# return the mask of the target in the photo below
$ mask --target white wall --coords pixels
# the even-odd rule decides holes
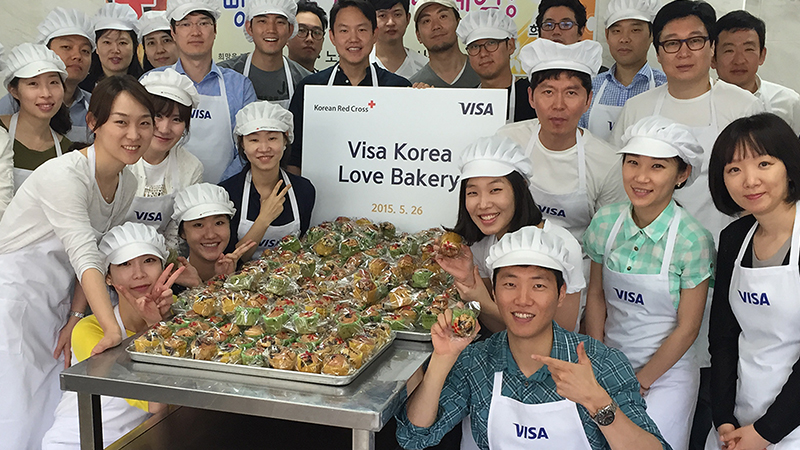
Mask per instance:
[[[768,52],[765,64],[759,71],[762,78],[788,86],[800,92],[800,77],[796,76],[797,71],[796,67],[800,65],[800,52],[797,48],[797,40],[792,31],[800,19],[800,0],[707,0],[715,7],[718,17],[733,10],[744,8],[767,22],[767,44]],[[8,49],[23,42],[35,40],[37,34],[36,26],[49,11],[57,6],[77,8],[92,15],[102,4],[104,0],[0,0],[2,11],[0,18],[0,42]],[[604,23],[606,8],[609,0],[596,0],[598,14],[600,23]],[[412,24],[407,31],[406,42],[410,44],[416,44]],[[610,66],[613,62],[607,50],[604,58],[606,65]],[[603,33],[595,33],[596,39],[604,43]],[[651,47],[651,62],[656,66],[655,54]],[[4,90],[0,86],[0,93],[4,94]],[[241,50],[248,51],[249,47]]]

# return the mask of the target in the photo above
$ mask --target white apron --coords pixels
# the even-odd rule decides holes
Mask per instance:
[[[135,196],[125,221],[141,223],[155,227],[158,233],[163,235],[165,232],[174,210],[174,199],[175,193],[181,190],[177,158],[177,153],[173,147],[166,160],[161,162],[168,164],[167,173],[169,178],[165,178],[165,184],[170,180],[171,193],[156,197],[145,197]],[[148,183],[145,179],[145,187]]]
[[[55,410],[61,395],[58,377],[64,365],[63,356],[57,360],[52,357],[60,330],[67,321],[76,276],[62,241],[54,234],[48,238],[14,252],[0,255],[0,327],[0,385],[4,388],[3,406],[0,410],[0,437],[14,449],[39,449],[43,436],[53,423]],[[95,149],[91,145],[86,151],[91,177],[95,177]],[[94,225],[97,237],[110,228],[110,216],[99,233]]]
[[[270,225],[257,245],[256,250],[252,258],[253,260],[258,259],[265,250],[276,246],[283,237],[291,234],[299,236],[301,228],[300,225],[300,218],[298,205],[294,189],[290,188],[287,194],[289,198],[292,210],[294,220],[287,224],[278,226]],[[252,227],[254,222],[247,219],[252,179],[252,173],[248,171],[245,178],[240,217],[240,222],[237,231],[238,240],[242,240]],[[280,172],[285,186],[290,184],[288,176],[281,168]]]
[[[607,308],[604,344],[622,351],[630,361],[635,372],[639,371],[652,357],[664,341],[677,326],[677,311],[670,296],[669,270],[681,217],[681,209],[676,207],[674,216],[670,222],[661,269],[658,274],[635,274],[621,273],[610,270],[607,262],[617,235],[627,214],[623,212],[614,224],[605,246],[603,273],[603,287]],[[699,370],[691,347],[673,366],[653,383],[645,397],[648,413],[658,427],[666,441],[676,450],[686,450],[699,386]]]
[[[774,267],[746,268],[740,263],[759,224],[754,224],[742,244],[733,269],[729,297],[732,310],[741,328],[738,340],[739,354],[734,415],[742,426],[752,424],[763,415],[772,404],[792,372],[792,367],[800,358],[800,297],[800,273],[797,268],[800,255],[800,206],[798,204],[793,227],[789,264]],[[767,450],[800,450],[800,428],[796,428],[777,444],[767,446]],[[712,429],[706,445],[706,449],[718,449],[720,445],[716,430]]]
[[[200,95],[200,101],[197,107],[193,109],[192,126],[188,141],[184,144],[185,148],[202,162],[204,167],[203,182],[215,184],[219,183],[224,172],[237,153],[232,131],[232,122],[228,105],[225,85],[223,77],[219,75],[220,96]]]
[[[609,82],[607,77],[594,97],[588,121],[587,127],[593,135],[605,141],[609,141],[611,135],[611,131],[621,112],[622,106],[600,104],[600,100]],[[649,70],[649,90],[655,89],[655,81],[652,68],[648,66]]]
[[[377,77],[377,73],[373,64],[369,64],[370,74],[371,72],[372,87],[377,87],[379,86]],[[327,85],[332,87],[334,84],[334,80],[339,66],[338,62],[333,68],[332,72],[329,78]]]
[[[56,421],[43,438],[42,450],[80,450],[80,440],[77,393],[67,391],[63,394],[56,410]],[[124,398],[101,396],[101,407],[103,422],[103,446],[107,447],[143,422],[151,414],[131,405]],[[123,337],[128,335],[119,313],[118,305],[113,309]],[[77,364],[77,360],[73,352],[72,363]]]
[[[288,99],[271,101],[271,103],[277,104],[288,110],[292,98],[294,93],[294,84],[287,58],[283,55],[284,69],[288,91]],[[252,57],[253,53],[252,52],[248,54],[243,71],[244,75],[249,78],[250,69],[252,64]]]
[[[32,172],[31,170],[23,169],[14,167],[13,170],[14,192],[15,194],[24,181],[29,177]],[[12,146],[15,139],[15,135],[19,113],[16,113],[12,115],[9,125],[9,129],[8,132]],[[62,151],[59,139],[55,131],[50,129],[53,139],[56,153],[56,157],[62,156]]]
[[[586,173],[585,150],[582,135],[579,128],[576,132],[578,168],[578,189],[572,193],[562,194],[553,194],[546,191],[531,182],[529,187],[535,202],[540,208],[546,219],[565,228],[573,234],[579,242],[582,242],[582,234],[590,223],[593,215],[589,205],[587,190],[587,178]],[[526,148],[526,155],[531,155],[538,139],[539,127],[536,127]]]
[[[503,372],[495,372],[492,396],[489,412],[487,427],[489,447],[492,450],[519,449],[587,450],[591,450],[577,408],[577,404],[567,399],[559,401],[540,404],[526,404],[502,395]]]

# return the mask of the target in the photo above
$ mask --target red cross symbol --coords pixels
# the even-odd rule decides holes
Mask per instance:
[[[140,18],[144,11],[145,13],[145,7],[156,10],[166,10],[166,1],[160,0],[115,0],[114,2],[116,3],[129,5],[135,11]],[[159,5],[162,8],[158,8]]]
[[[368,106],[371,108],[375,108],[373,107],[377,104],[375,102],[371,100],[368,104]]]

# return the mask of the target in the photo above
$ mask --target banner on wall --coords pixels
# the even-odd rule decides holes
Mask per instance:
[[[463,89],[357,88],[342,86],[306,86],[304,116],[303,159],[303,175],[313,182],[317,194],[312,220],[315,224],[341,216],[364,217],[379,221],[391,221],[401,230],[410,232],[443,225],[453,226],[456,220],[460,181],[458,166],[463,148],[479,137],[493,135],[505,122],[507,102],[505,90],[489,89]]]

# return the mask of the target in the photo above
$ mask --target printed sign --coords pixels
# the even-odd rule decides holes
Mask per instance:
[[[380,88],[333,86],[306,86],[305,96],[302,174],[311,180],[317,192],[312,223],[332,220],[339,216],[366,217],[378,221],[391,221],[401,230],[411,232],[438,226],[453,226],[456,220],[460,182],[458,166],[462,150],[478,137],[491,135],[506,122],[507,91],[494,89],[442,89]]]

